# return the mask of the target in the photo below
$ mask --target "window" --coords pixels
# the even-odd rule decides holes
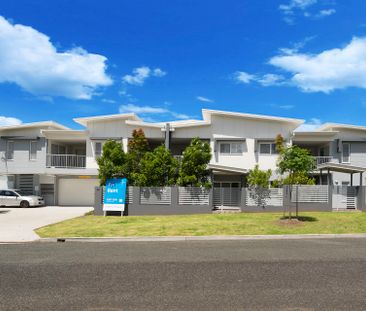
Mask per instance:
[[[223,154],[239,154],[243,153],[243,143],[240,143],[237,142],[233,143],[220,143],[220,153]]]
[[[221,143],[220,146],[220,153],[226,154],[230,154],[230,143]]]
[[[9,141],[7,142],[6,159],[11,160],[15,159],[14,158],[14,143],[13,141]]]
[[[96,142],[95,144],[95,148],[94,153],[95,151],[95,156],[97,159],[97,157],[101,156],[102,152],[102,143],[100,142]]]
[[[261,154],[265,154],[269,155],[274,154],[278,154],[277,148],[275,143],[260,143],[259,148],[260,155]]]
[[[343,143],[342,146],[342,162],[345,163],[350,163],[350,144],[348,143]]]
[[[0,195],[3,196],[17,197],[18,195],[12,191],[4,190],[2,191],[0,191]]]
[[[29,155],[29,159],[32,160],[36,160],[37,156],[37,141],[31,141],[30,144]]]

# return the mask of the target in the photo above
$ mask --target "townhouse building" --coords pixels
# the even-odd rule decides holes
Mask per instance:
[[[278,156],[275,147],[275,139],[278,134],[282,135],[287,145],[295,144],[310,150],[317,165],[317,169],[313,173],[319,184],[359,185],[363,183],[363,173],[366,169],[366,127],[340,124],[326,124],[314,131],[302,132],[296,130],[305,121],[296,119],[203,109],[202,120],[190,120],[154,123],[142,121],[135,113],[77,118],[73,120],[82,126],[83,130],[74,130],[52,121],[31,123],[0,128],[0,188],[15,188],[30,193],[41,194],[49,205],[94,205],[94,188],[99,184],[96,158],[101,155],[104,143],[110,138],[122,142],[125,152],[134,129],[143,128],[151,148],[164,144],[179,159],[193,137],[198,137],[209,142],[212,150],[212,159],[209,165],[212,175],[214,187],[222,188],[239,188],[245,185],[248,172],[257,164],[262,169],[272,169],[273,173],[272,179],[276,178],[276,163]]]

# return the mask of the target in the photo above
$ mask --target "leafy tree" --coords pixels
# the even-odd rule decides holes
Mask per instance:
[[[130,184],[135,186],[134,176],[140,172],[140,167],[141,161],[144,156],[148,151],[149,147],[148,142],[145,136],[144,132],[141,128],[133,130],[132,135],[132,139],[128,143],[128,152],[126,155],[126,174]]]
[[[290,178],[290,176],[285,177],[282,182],[284,186],[285,185],[289,185],[293,184],[298,185],[315,185],[315,179],[306,174],[302,172],[294,174],[292,178]]]
[[[97,158],[97,163],[99,167],[98,173],[100,181],[100,186],[105,185],[106,179],[116,177],[126,177],[125,169],[126,161],[126,156],[123,150],[122,144],[113,140],[108,140],[103,147],[103,151],[101,156]]]
[[[254,169],[249,171],[249,174],[247,179],[249,187],[249,191],[251,198],[253,198],[258,206],[265,208],[266,204],[266,200],[270,195],[269,184],[270,186],[270,179],[272,172],[270,169],[265,171],[264,170],[260,170],[257,164]]]
[[[311,181],[310,172],[314,170],[315,166],[313,158],[308,150],[301,148],[297,146],[292,146],[290,147],[286,147],[281,151],[278,163],[277,164],[280,174],[286,174],[286,184],[291,185],[291,193],[294,184],[298,185],[301,182],[306,182],[308,185]],[[296,217],[298,217],[298,202],[296,202]],[[289,216],[291,219],[291,208],[289,211]]]
[[[182,186],[210,187],[211,185],[209,178],[210,173],[207,167],[211,159],[211,150],[209,144],[200,140],[199,138],[193,138],[189,146],[184,150],[183,155],[180,166],[179,176],[178,180],[178,184]]]
[[[167,150],[164,145],[157,147],[154,151],[145,153],[141,161],[140,166],[139,172],[133,173],[133,180],[135,181],[135,185],[140,186],[148,187],[153,186],[157,187],[162,186],[171,185],[175,184],[178,172],[178,162],[171,154],[169,150]]]

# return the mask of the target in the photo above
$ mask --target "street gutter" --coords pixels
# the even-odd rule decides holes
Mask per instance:
[[[330,239],[337,238],[335,239],[344,238],[366,238],[366,232],[361,234],[301,234],[279,235],[241,235],[219,236],[155,236],[133,237],[70,237],[48,238],[42,238],[37,241],[39,242],[156,242],[201,241],[227,241],[250,240],[283,240],[306,239]]]

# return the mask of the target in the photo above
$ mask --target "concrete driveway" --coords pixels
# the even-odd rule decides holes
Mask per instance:
[[[45,207],[38,207],[25,209],[17,207],[0,207],[0,242],[19,242],[34,241],[40,238],[34,231],[37,228],[62,221],[68,219],[81,216],[93,209],[92,207],[70,207],[49,206]]]

